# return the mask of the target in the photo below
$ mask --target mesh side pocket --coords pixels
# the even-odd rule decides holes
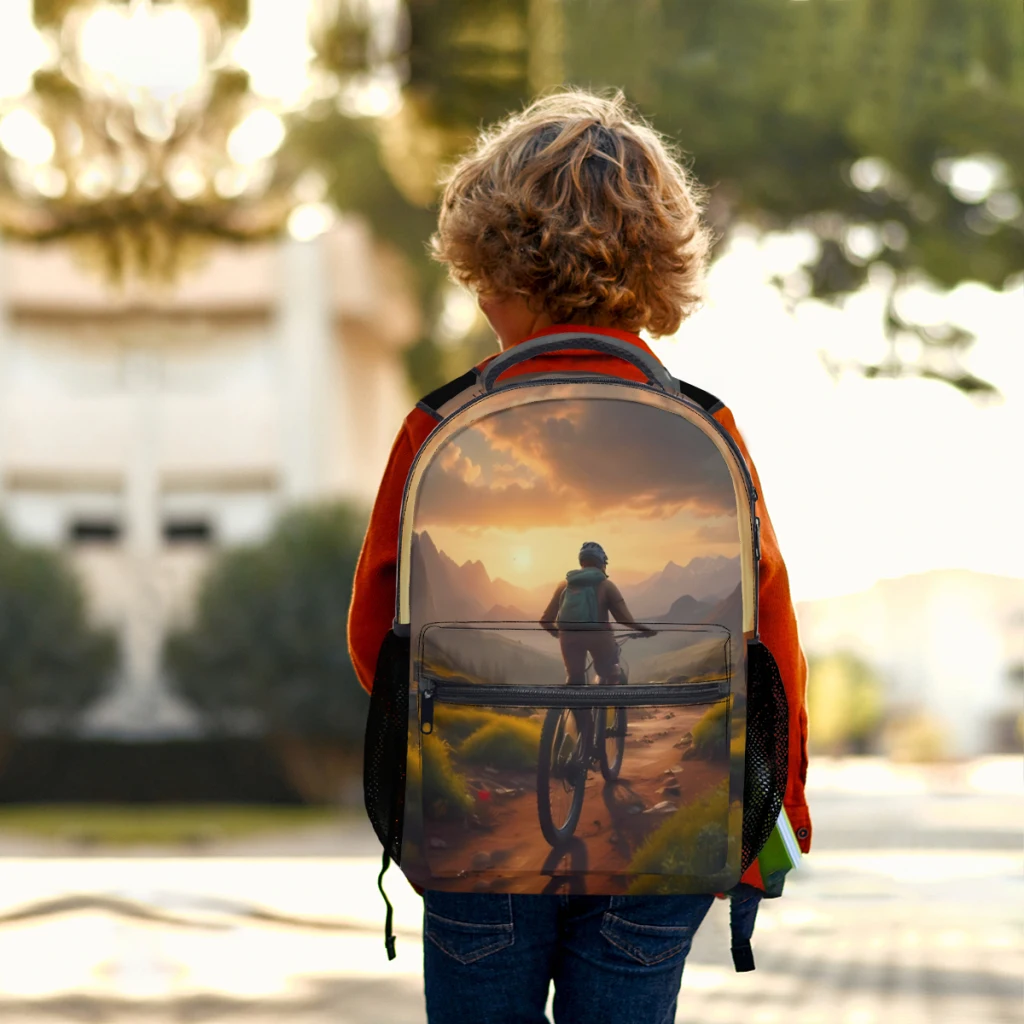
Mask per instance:
[[[744,872],[758,855],[774,828],[781,810],[788,777],[788,703],[781,675],[773,655],[765,645],[756,641],[748,644],[747,659],[747,693],[748,713],[746,748],[741,868]]]
[[[410,638],[397,636],[390,630],[382,645],[377,662],[365,734],[363,783],[365,807],[373,827],[385,850],[395,863],[399,863],[401,851],[408,736],[408,711],[409,703],[408,682]]]

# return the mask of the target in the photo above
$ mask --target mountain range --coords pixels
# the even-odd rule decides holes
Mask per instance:
[[[662,571],[637,584],[620,588],[627,603],[636,618],[661,617],[682,597],[687,596],[698,602],[713,604],[730,593],[737,585],[739,578],[739,556],[730,559],[723,556],[695,557],[683,567],[671,560]]]
[[[413,546],[415,595],[414,602],[421,610],[421,621],[537,621],[553,594],[558,580],[532,588],[521,588],[501,578],[492,579],[481,560],[466,561],[460,565],[438,548],[428,533],[424,531],[416,535]],[[638,582],[620,585],[620,589],[632,614],[638,619],[685,622],[730,622],[739,617],[739,588],[739,557],[710,556],[693,558],[685,567],[670,560],[662,570]]]

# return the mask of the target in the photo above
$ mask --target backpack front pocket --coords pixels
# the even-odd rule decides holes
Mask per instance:
[[[612,633],[597,644],[583,683],[567,684],[563,665],[544,666],[539,657],[548,641],[558,653],[559,643],[536,627],[478,626],[471,631],[462,624],[424,629],[417,666],[418,742],[410,743],[409,786],[418,793],[424,885],[453,891],[622,893],[722,891],[738,876],[741,807],[734,768],[738,754],[742,786],[742,710],[731,689],[728,631],[659,624],[659,633],[676,633],[645,656],[620,657],[613,672],[608,654],[603,665],[600,644],[649,643],[637,634]],[[517,672],[509,649],[503,651],[501,682],[489,682],[485,649],[504,645],[515,628],[531,672]],[[451,655],[456,646],[475,655],[457,667]],[[607,682],[595,673],[602,666]],[[540,682],[512,682],[526,677]]]

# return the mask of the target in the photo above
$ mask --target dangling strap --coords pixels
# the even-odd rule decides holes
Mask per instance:
[[[395,938],[393,931],[393,907],[387,896],[383,886],[383,878],[390,864],[390,854],[385,850],[382,860],[382,867],[378,877],[378,888],[386,906],[385,931],[385,944],[389,961],[396,959]]]
[[[730,897],[730,915],[731,951],[736,972],[748,972],[755,970],[755,965],[751,945],[757,911],[761,899],[760,895],[744,895]]]

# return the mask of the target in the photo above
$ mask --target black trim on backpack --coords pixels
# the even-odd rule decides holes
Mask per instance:
[[[680,393],[701,407],[706,412],[711,415],[723,408],[725,404],[712,394],[684,381],[674,378]]]
[[[475,384],[478,378],[477,370],[472,369],[461,376],[439,387],[416,403],[418,407],[440,421],[444,418],[438,411],[442,406],[462,392]]]
[[[367,813],[387,856],[396,863],[400,863],[407,763],[408,738],[410,637],[397,636],[392,629],[385,637],[378,656],[366,727],[364,750],[364,800]]]

